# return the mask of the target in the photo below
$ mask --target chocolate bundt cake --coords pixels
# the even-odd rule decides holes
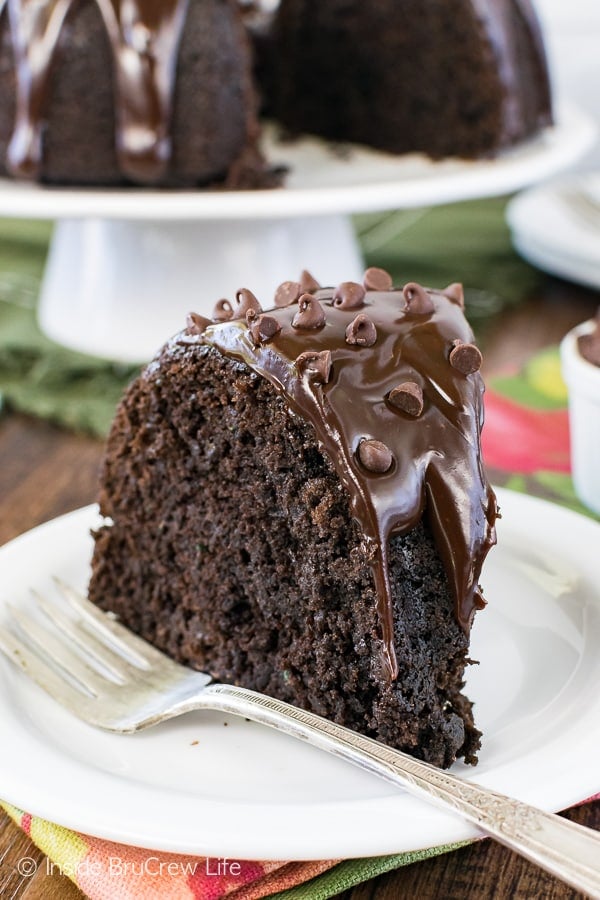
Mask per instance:
[[[187,187],[221,184],[231,188],[272,186],[281,182],[281,173],[268,169],[259,153],[256,85],[259,81],[266,112],[292,133],[308,132],[338,141],[357,142],[394,153],[422,151],[433,157],[491,155],[532,135],[551,122],[550,93],[543,44],[530,0],[290,0],[283,0],[274,15],[233,0],[45,0],[0,0],[0,174],[58,184],[119,186],[127,183]],[[247,29],[252,34],[257,58],[253,71]]]
[[[469,700],[461,693],[473,614],[484,605],[478,582],[484,557],[495,539],[496,501],[483,472],[479,443],[482,415],[481,356],[464,317],[459,284],[438,292],[412,284],[394,290],[388,273],[370,268],[363,282],[322,289],[305,272],[300,282],[285,282],[277,291],[274,308],[264,313],[252,292],[241,289],[235,302],[219,301],[214,322],[191,314],[186,329],[171,339],[129,389],[119,407],[108,442],[101,483],[100,508],[107,521],[96,533],[89,597],[179,662],[210,672],[217,679],[255,689],[301,706],[443,767],[462,757],[473,763],[480,742]]]
[[[395,153],[421,151],[435,158],[447,156],[484,157],[524,140],[552,122],[551,103],[546,59],[539,26],[530,0],[314,0],[281,0],[267,44],[260,30],[257,45],[264,60],[258,68],[269,113],[294,134],[309,132],[337,141],[357,142]]]
[[[274,183],[257,149],[258,127],[249,45],[237,0],[48,0],[0,0],[0,171],[11,176],[61,184],[116,185],[127,183],[175,186],[192,186],[223,183],[231,187],[255,187]]]

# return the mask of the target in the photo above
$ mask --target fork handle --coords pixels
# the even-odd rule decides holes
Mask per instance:
[[[185,708],[206,708],[243,716],[308,742],[390,782],[443,807],[452,809],[477,826],[484,832],[580,891],[600,900],[600,833],[464,780],[309,712],[250,690],[225,684],[211,684],[189,701]]]

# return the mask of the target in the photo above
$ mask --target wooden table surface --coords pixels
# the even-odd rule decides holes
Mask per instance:
[[[42,522],[94,500],[98,467],[102,452],[101,443],[16,414],[6,413],[0,418],[0,544]],[[343,894],[344,900],[397,900],[403,898],[466,900],[473,898],[515,899],[524,898],[574,898],[580,895],[492,841],[484,841],[431,861],[418,863],[377,878]],[[486,371],[496,371],[510,362],[517,364],[527,359],[535,350],[557,341],[573,325],[591,316],[600,303],[600,295],[549,278],[537,296],[529,298],[516,308],[503,313],[487,327],[482,339]],[[7,900],[14,898],[53,900],[73,900],[84,896],[63,876],[49,870],[43,854],[0,811],[0,899]],[[566,813],[569,818],[600,830],[600,801]],[[32,857],[38,865],[37,873],[27,879],[18,874],[17,863],[23,857]],[[0,728],[0,741],[11,739]]]

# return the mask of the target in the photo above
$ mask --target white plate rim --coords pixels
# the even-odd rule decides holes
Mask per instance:
[[[267,835],[263,827],[275,811],[266,804],[261,818],[254,804],[240,804],[233,822],[230,807],[213,800],[201,810],[210,827],[198,822],[197,800],[180,803],[175,814],[171,792],[158,788],[153,791],[118,777],[69,762],[66,767],[55,747],[45,747],[44,777],[35,779],[23,753],[32,739],[25,728],[17,741],[6,739],[0,747],[0,796],[8,802],[53,822],[100,838],[160,851],[253,859],[311,859],[359,857],[388,854],[477,837],[476,829],[405,794],[357,802],[311,804],[309,808],[278,807],[276,827]],[[556,763],[533,751],[519,761],[537,776],[520,782],[516,797],[555,812],[587,798],[600,788],[589,762],[597,748],[600,697],[595,708],[587,711],[581,732],[570,745],[569,758],[561,761],[561,780],[556,780]],[[534,524],[542,531],[543,543],[558,546],[556,539],[566,540],[571,557],[589,580],[594,570],[585,547],[600,538],[600,526],[588,518],[535,498],[499,489],[498,494],[506,520],[519,523],[517,530],[524,538]],[[7,556],[25,551],[39,539],[47,539],[55,529],[87,526],[93,519],[94,507],[85,507],[33,530],[0,548],[0,568],[5,565]],[[480,778],[476,770],[458,769],[468,778],[510,793],[512,764],[507,764]],[[409,839],[398,839],[394,825],[400,815],[410,822]],[[115,814],[114,800],[124,790],[129,815]],[[56,773],[70,779],[71,794],[59,791]],[[86,789],[88,802],[82,806],[80,791]],[[95,789],[95,805],[90,803],[90,786]],[[281,827],[282,810],[285,821],[293,831]],[[4,682],[0,665],[0,696]],[[171,814],[163,821],[164,811]],[[600,593],[594,599],[600,605]],[[548,792],[548,778],[553,780]]]
[[[568,208],[562,196],[570,191],[575,192],[585,183],[585,176],[572,176],[555,180],[548,184],[526,190],[509,202],[505,213],[515,249],[529,262],[547,273],[595,288],[600,288],[600,223],[595,232],[584,216]]]
[[[357,148],[349,161],[333,161],[325,142],[309,138],[287,145],[272,140],[267,130],[266,153],[273,163],[289,161],[292,167],[290,177],[284,189],[250,191],[191,191],[52,188],[0,178],[0,215],[57,219],[100,217],[111,219],[177,221],[273,219],[379,211],[397,208],[409,208],[505,194],[542,180],[573,164],[594,142],[596,126],[591,116],[569,103],[558,102],[556,123],[534,138],[490,160],[469,161],[452,159],[435,162],[417,154],[395,157]],[[364,160],[372,174],[379,164],[389,174],[387,178],[370,176],[364,183],[344,183],[344,172],[356,173],[356,160]],[[319,183],[307,186],[305,176],[316,163],[325,167],[340,184]]]
[[[554,249],[540,243],[533,238],[520,234],[513,234],[513,244],[515,249],[523,259],[541,271],[564,280],[587,287],[593,290],[600,290],[600,265],[584,257],[578,259],[565,255],[557,255]]]

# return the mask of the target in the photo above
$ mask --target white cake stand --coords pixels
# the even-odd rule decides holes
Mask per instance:
[[[39,302],[39,319],[43,332],[61,344],[85,352],[124,362],[146,361],[169,335],[182,327],[189,310],[209,315],[216,300],[246,285],[267,305],[278,283],[298,277],[301,268],[309,268],[323,284],[360,278],[364,266],[348,214],[423,206],[506,193],[527,186],[565,169],[590,147],[595,133],[591,119],[571,107],[560,111],[558,124],[533,141],[494,160],[471,162],[448,160],[435,163],[420,155],[395,157],[355,147],[343,157],[322,141],[309,139],[283,145],[267,133],[264,146],[268,160],[290,166],[285,188],[270,191],[236,192],[65,189],[47,188],[0,179],[0,215],[56,220]]]

